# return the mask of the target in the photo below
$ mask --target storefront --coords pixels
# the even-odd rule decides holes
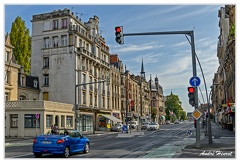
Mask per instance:
[[[229,106],[226,110],[227,122],[227,129],[230,131],[235,131],[235,105],[234,105],[230,107]]]
[[[101,131],[108,131],[113,123],[122,123],[122,119],[121,121],[118,117],[117,119],[116,117],[109,114],[103,113],[99,113],[98,115],[97,113],[98,125],[98,130]]]
[[[94,128],[93,126],[94,122],[94,114],[92,113],[81,113],[81,115],[79,117],[79,122],[77,124],[77,130],[81,131],[82,132],[93,132]]]

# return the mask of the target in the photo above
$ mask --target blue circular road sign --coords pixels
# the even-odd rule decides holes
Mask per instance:
[[[127,131],[127,126],[125,124],[122,128],[123,131]]]
[[[200,85],[201,81],[199,77],[195,76],[191,77],[193,78],[190,78],[189,82],[191,86],[196,87]]]

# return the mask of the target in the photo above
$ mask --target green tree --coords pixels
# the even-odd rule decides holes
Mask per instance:
[[[171,93],[170,95],[166,96],[165,107],[166,105],[165,113],[166,111],[166,118],[167,120],[171,120],[172,122],[177,119],[181,119],[181,115],[183,111],[184,112],[182,107],[181,106],[182,102],[180,101],[178,96]],[[173,112],[173,114],[170,113]]]
[[[25,74],[26,73],[30,73],[30,68],[31,64],[30,60],[31,56],[31,38],[29,33],[29,29],[25,26],[25,21],[22,20],[21,17],[18,16],[12,24],[10,35],[10,41],[13,46],[14,46],[13,53],[15,57],[18,64],[24,67]]]
[[[185,111],[181,110],[180,111],[180,120],[187,120],[187,115]]]

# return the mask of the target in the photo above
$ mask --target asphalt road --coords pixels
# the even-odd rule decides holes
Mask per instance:
[[[148,131],[144,130],[144,135],[139,135],[132,137],[117,137],[118,133],[105,134],[101,135],[87,135],[90,140],[90,152],[87,154],[80,153],[76,154],[70,156],[70,158],[142,158],[146,157],[155,151],[160,147],[162,147],[166,150],[161,150],[161,154],[158,155],[158,158],[162,158],[171,157],[174,155],[175,151],[179,150],[178,146],[173,147],[169,144],[182,142],[187,136],[187,130],[193,129],[193,123],[181,123],[179,124],[175,124],[161,125],[160,130],[154,131]],[[8,143],[10,144],[5,144],[5,158],[35,158],[32,152],[32,140],[22,140],[24,141],[12,142]],[[59,157],[51,155],[43,155],[44,158],[59,158]]]

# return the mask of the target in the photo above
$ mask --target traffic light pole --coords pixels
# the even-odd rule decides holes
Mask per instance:
[[[195,47],[194,40],[194,34],[192,30],[190,37],[191,37],[191,42],[192,58],[192,64],[193,72],[193,76],[197,76],[196,65]],[[200,146],[200,120],[199,118],[196,122],[196,147],[199,148]],[[196,88],[194,93],[196,94],[194,94],[195,98],[195,111],[198,107],[198,89]]]
[[[191,37],[191,43],[192,56],[192,60],[193,76],[197,76],[196,65],[195,47],[194,40],[194,32],[192,31],[170,31],[166,32],[154,32],[136,33],[130,33],[122,34],[123,38],[125,36],[133,36],[150,35],[168,35],[179,34],[183,34],[187,35]],[[200,122],[199,118],[196,122],[196,147],[199,148],[200,146]],[[195,109],[199,108],[198,107],[198,89],[195,89],[194,95],[195,99]],[[123,32],[122,30],[121,32]]]

